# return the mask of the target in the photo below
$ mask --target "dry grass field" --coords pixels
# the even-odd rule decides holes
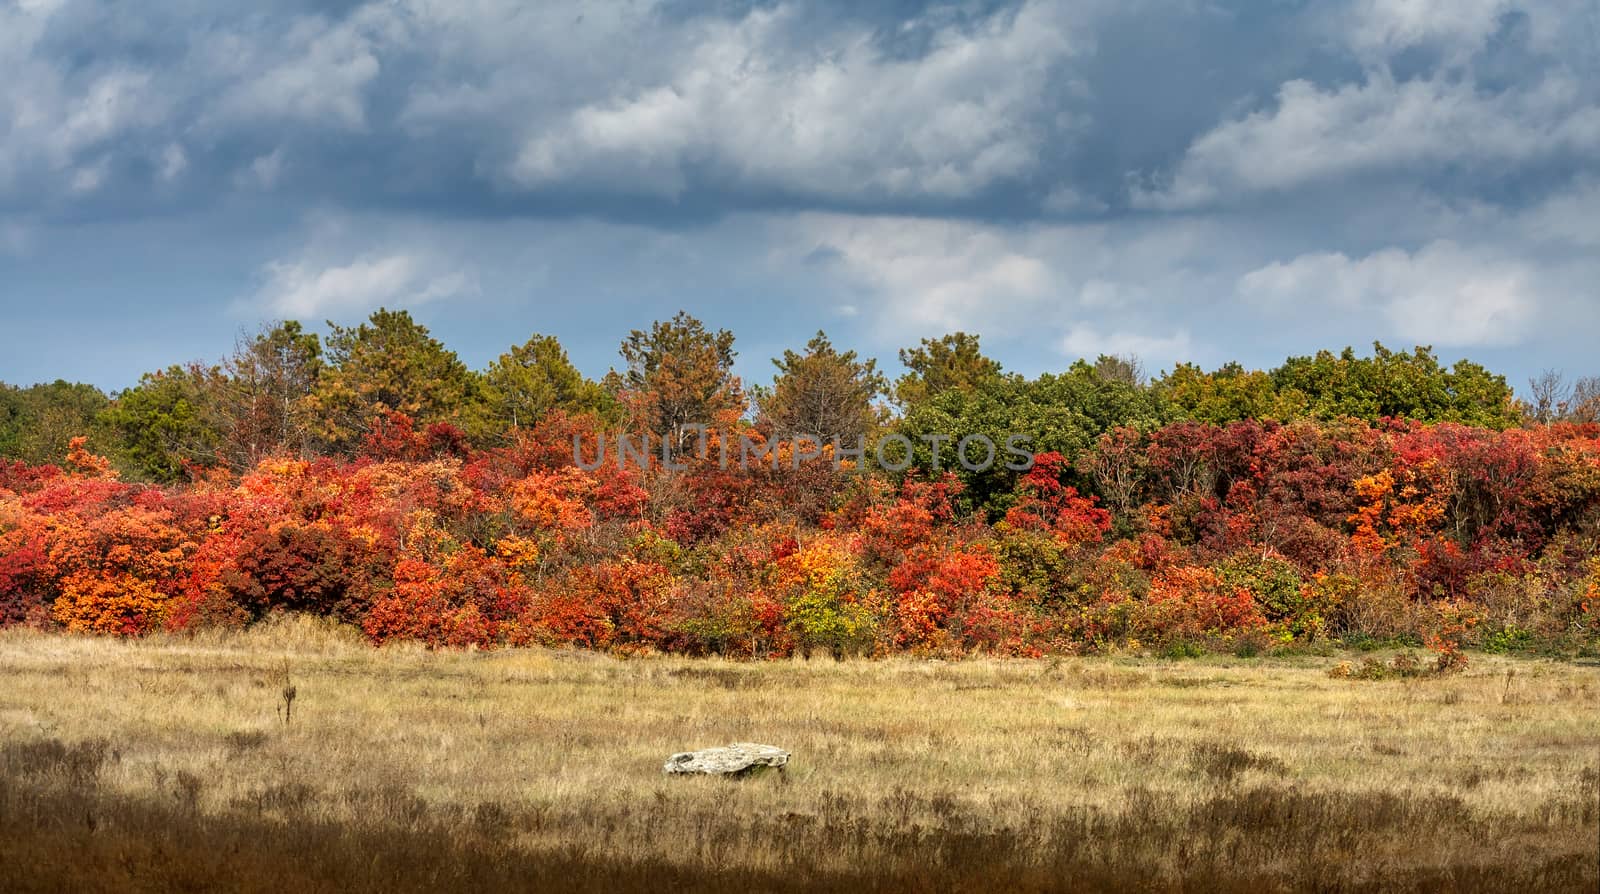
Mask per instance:
[[[539,651],[439,653],[370,647],[309,622],[286,622],[239,636],[130,642],[12,632],[0,634],[0,888],[25,891],[724,890],[1473,890],[1594,891],[1600,883],[1600,667],[1478,657],[1462,675],[1375,681],[1329,677],[1335,658],[1154,660],[788,662],[748,664]],[[734,741],[772,742],[795,753],[788,774],[742,781],[663,778],[659,766],[671,752]],[[285,685],[295,689],[290,719],[283,718]]]

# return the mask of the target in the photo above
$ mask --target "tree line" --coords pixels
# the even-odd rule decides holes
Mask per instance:
[[[873,439],[895,431],[918,442],[917,468],[953,467],[953,444],[929,445],[919,435],[1030,434],[1035,449],[1076,455],[1114,427],[1151,429],[1183,420],[1218,425],[1244,420],[1406,419],[1426,423],[1452,422],[1499,430],[1519,425],[1600,419],[1600,379],[1567,382],[1554,372],[1533,381],[1527,401],[1518,399],[1504,377],[1468,360],[1445,366],[1427,346],[1397,352],[1377,343],[1368,357],[1347,349],[1288,359],[1272,371],[1251,370],[1232,362],[1210,372],[1187,362],[1152,378],[1145,375],[1137,358],[1105,356],[1032,378],[1012,373],[983,353],[977,335],[956,332],[898,352],[905,372],[891,381],[872,360],[839,348],[823,333],[775,360],[772,381],[748,388],[734,373],[734,336],[683,313],[628,334],[619,347],[620,366],[597,381],[583,376],[555,337],[536,334],[479,370],[471,369],[406,312],[380,309],[358,326],[330,325],[324,338],[292,320],[274,323],[240,341],[220,362],[179,364],[145,374],[132,388],[108,395],[93,386],[62,381],[25,387],[0,384],[0,456],[37,465],[64,461],[71,438],[82,434],[129,479],[178,482],[200,468],[244,471],[268,456],[353,456],[390,414],[403,414],[418,426],[449,425],[479,449],[501,445],[552,410],[593,415],[609,427],[667,433],[694,422],[749,426],[767,434]],[[965,482],[979,498],[1008,489],[1015,481],[974,478]]]
[[[872,361],[818,336],[775,359],[770,381],[748,387],[734,374],[735,338],[682,313],[625,336],[616,368],[596,382],[579,373],[555,339],[537,335],[474,372],[404,312],[381,311],[321,338],[288,321],[241,340],[221,362],[168,367],[115,396],[66,382],[4,391],[0,448],[22,461],[0,460],[0,623],[123,635],[240,626],[286,611],[324,614],[360,628],[372,641],[413,640],[436,646],[549,645],[762,657],[810,653],[1032,654],[1131,649],[1261,651],[1325,640],[1434,646],[1440,670],[1460,668],[1462,647],[1596,654],[1600,620],[1600,427],[1592,419],[1592,383],[1548,377],[1522,402],[1502,377],[1466,360],[1445,367],[1429,349],[1323,352],[1265,371],[1185,365],[1149,378],[1135,358],[1104,356],[1031,378],[1008,371],[965,332],[925,340],[899,353],[905,372],[891,380]],[[816,459],[732,466],[680,439],[675,455],[574,462],[573,445],[641,433],[680,434],[687,423],[779,453],[798,435],[912,445],[907,469]],[[1001,444],[1018,432],[1031,438],[1033,465],[962,466],[959,443],[974,434]]]

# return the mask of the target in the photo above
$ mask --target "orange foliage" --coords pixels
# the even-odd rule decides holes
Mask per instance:
[[[1213,571],[1205,567],[1181,566],[1167,570],[1153,581],[1147,601],[1137,614],[1135,628],[1141,636],[1154,641],[1193,639],[1226,635],[1265,628],[1268,624],[1248,588],[1226,586]]]
[[[130,574],[79,572],[68,577],[63,583],[61,595],[55,600],[52,613],[55,619],[69,631],[131,635],[145,632],[159,627],[171,597],[157,589],[155,585]]]
[[[716,460],[689,460],[687,469],[622,469],[613,456],[590,472],[572,464],[572,437],[594,444],[599,422],[554,412],[495,449],[473,452],[449,425],[420,430],[398,416],[373,427],[369,455],[350,460],[268,457],[237,476],[211,471],[182,486],[159,488],[124,481],[79,438],[61,468],[0,464],[0,622],[123,635],[249,623],[279,611],[319,612],[359,625],[375,643],[409,639],[440,648],[534,643],[766,656],[808,651],[843,653],[1079,650],[1135,641],[1223,640],[1264,630],[1279,638],[1356,634],[1430,640],[1453,667],[1461,650],[1494,635],[1519,643],[1530,633],[1579,645],[1600,635],[1600,573],[1590,564],[1600,520],[1600,427],[1564,426],[1497,432],[1449,424],[1179,424],[1148,433],[1125,428],[1070,466],[1059,454],[1041,454],[1013,491],[976,498],[956,477],[894,479],[865,470],[721,468]]]

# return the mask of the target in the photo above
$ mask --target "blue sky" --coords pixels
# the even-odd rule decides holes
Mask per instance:
[[[477,368],[534,331],[557,335],[586,373],[604,373],[626,331],[683,309],[737,333],[741,373],[765,381],[772,356],[821,330],[894,368],[895,349],[955,329],[973,330],[1007,367],[1029,373],[1062,368],[1080,355],[1138,353],[1153,370],[1183,359],[1265,366],[1321,347],[1432,344],[1446,358],[1469,356],[1522,381],[1544,367],[1600,374],[1593,348],[1600,308],[1600,7],[1592,0],[1369,0],[1222,2],[689,2],[685,0],[398,0],[264,5],[223,0],[0,0],[0,319],[0,381],[76,378],[114,390],[169,362],[220,357],[240,332],[276,318],[353,323],[379,305],[407,308]]]

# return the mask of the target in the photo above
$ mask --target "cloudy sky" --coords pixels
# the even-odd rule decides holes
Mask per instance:
[[[1594,0],[1163,0],[995,0],[926,4],[895,0],[754,3],[737,0],[399,0],[257,4],[230,0],[0,0],[0,379],[17,383],[65,377],[119,389],[159,365],[222,355],[240,330],[276,318],[353,323],[379,305],[408,308],[475,367],[536,331],[558,335],[586,373],[604,373],[627,330],[684,309],[738,334],[742,373],[767,378],[769,357],[825,328],[835,340],[892,363],[896,348],[954,329],[974,330],[1009,368],[1030,373],[1061,368],[1083,354],[1135,352],[1157,370],[1179,359],[1264,365],[1321,347],[1432,344],[1446,357],[1472,356],[1521,381],[1547,365],[1600,374],[1600,8]]]

